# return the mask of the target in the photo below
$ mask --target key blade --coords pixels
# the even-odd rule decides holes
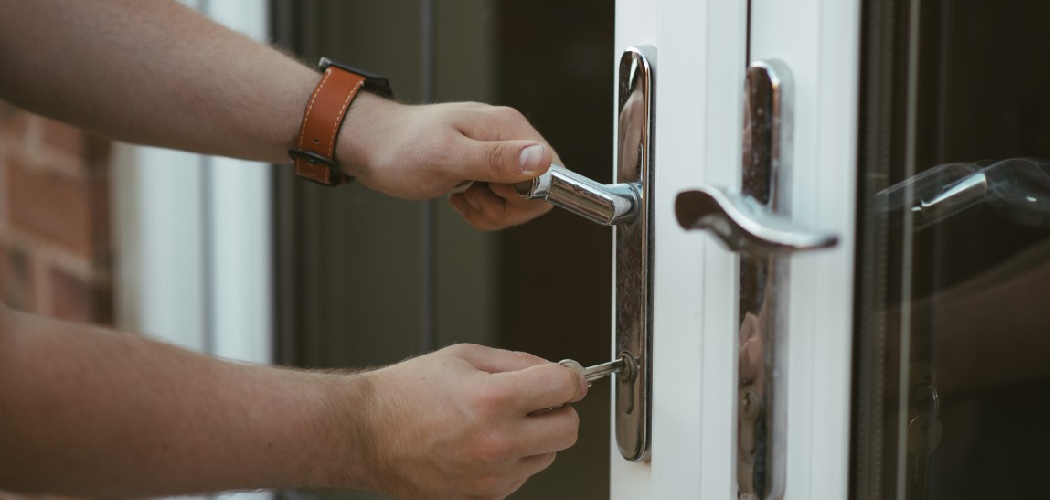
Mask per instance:
[[[615,360],[601,364],[592,366],[585,368],[583,374],[589,383],[607,376],[624,371],[625,361],[622,357]]]

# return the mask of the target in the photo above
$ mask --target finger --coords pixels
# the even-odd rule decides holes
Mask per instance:
[[[463,215],[472,225],[498,229],[522,224],[540,215],[547,213],[551,209],[551,205],[542,201],[534,201],[522,200],[516,194],[512,194],[506,189],[514,189],[506,185],[486,183],[488,184],[478,185],[464,193],[464,198],[472,208]],[[502,191],[503,195],[497,194],[493,189]]]
[[[513,186],[505,184],[489,184],[489,189],[498,196],[504,199],[508,207],[508,210],[514,210],[523,217],[534,218],[547,213],[553,208],[552,204],[544,200],[531,200],[521,197]]]
[[[449,197],[449,203],[466,222],[474,228],[481,231],[494,231],[502,228],[490,223],[484,219],[480,212],[472,208],[468,203],[462,194],[454,194]]]
[[[552,149],[544,143],[528,140],[492,141],[479,141],[464,137],[459,149],[463,154],[454,160],[454,168],[458,167],[457,175],[464,179],[510,184],[529,180],[546,172],[553,160]]]
[[[480,370],[490,373],[515,372],[539,365],[554,364],[549,361],[537,356],[528,353],[503,350],[480,345],[468,344],[458,344],[447,348]]]
[[[499,220],[505,216],[508,207],[506,199],[495,194],[490,188],[490,184],[480,184],[472,187],[463,193],[464,198],[472,208],[485,218],[493,221]]]
[[[516,434],[517,444],[515,448],[522,451],[527,455],[541,455],[565,450],[573,446],[577,442],[579,431],[579,415],[572,406],[566,406],[559,409],[537,414],[524,419]]]
[[[542,409],[554,407],[582,399],[587,393],[587,381],[578,372],[554,363],[534,365],[518,371],[499,373],[498,377],[503,391],[514,395],[516,410],[526,414]]]
[[[519,218],[507,215],[506,200],[493,194],[489,188],[490,184],[482,183],[474,186],[462,194],[463,208],[460,212],[461,216],[474,228],[485,231],[499,230],[513,224],[507,220]]]
[[[450,195],[449,200],[450,205],[455,209],[466,222],[476,229],[483,231],[492,231],[500,229],[507,226],[492,222],[484,213],[476,198],[472,197],[468,199],[464,193]]]

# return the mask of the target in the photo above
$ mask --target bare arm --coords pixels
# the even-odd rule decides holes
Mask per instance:
[[[381,490],[407,498],[502,498],[552,461],[555,452],[574,444],[578,422],[572,408],[529,416],[530,411],[582,398],[587,385],[567,369],[531,356],[474,346],[458,346],[371,373],[354,375],[314,373],[226,362],[133,335],[0,310],[0,470],[0,488],[17,491],[115,498],[155,496],[232,490],[305,486]]]
[[[346,381],[323,375],[228,363],[133,335],[11,312],[5,329],[0,335],[0,434],[0,484],[21,490],[120,497],[169,494],[321,482],[321,465],[339,453],[332,445],[342,424],[327,406],[335,393],[345,393],[349,399],[363,399],[362,388],[350,377]]]
[[[283,54],[214,23],[171,0],[0,0],[0,96],[24,108],[92,130],[119,140],[269,162],[286,162],[308,99],[320,75]],[[501,187],[477,186],[450,201],[469,223],[481,229],[496,229],[524,222],[549,210],[547,203],[521,201],[507,184],[529,179],[545,171],[556,155],[524,117],[512,110],[470,103],[425,106],[406,106],[364,94],[353,103],[337,142],[336,158],[364,184],[379,191],[404,198],[423,199],[439,196],[466,179],[490,182]]]
[[[175,2],[160,0],[50,0],[32,1],[6,0],[1,2],[5,17],[0,32],[0,64],[6,69],[0,77],[0,90],[6,98],[22,107],[127,141],[263,161],[284,162],[302,116],[303,107],[317,79],[316,73],[278,52],[212,22]]]

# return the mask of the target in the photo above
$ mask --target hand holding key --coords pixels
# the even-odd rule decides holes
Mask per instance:
[[[501,499],[518,489],[532,475],[551,465],[556,453],[576,443],[579,418],[570,404],[586,396],[587,385],[584,379],[556,364],[535,356],[472,345],[458,345],[362,375],[372,385],[371,395],[363,403],[370,418],[359,432],[366,437],[361,443],[367,447],[365,469],[357,472],[364,488],[386,492],[403,499]],[[560,409],[535,413],[537,409],[556,407]]]

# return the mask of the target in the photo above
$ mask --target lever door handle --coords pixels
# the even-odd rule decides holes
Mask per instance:
[[[751,255],[775,254],[833,247],[837,245],[839,239],[835,233],[804,228],[795,223],[787,216],[775,214],[768,208],[749,195],[727,192],[720,188],[706,185],[692,190],[681,192],[677,195],[675,207],[677,220],[680,226],[686,229],[711,230],[730,251]]]
[[[613,184],[603,184],[571,171],[560,165],[552,164],[547,172],[532,180],[516,184],[517,193],[525,199],[542,199],[599,224],[608,226],[629,223],[636,218],[641,202],[641,182]]]

